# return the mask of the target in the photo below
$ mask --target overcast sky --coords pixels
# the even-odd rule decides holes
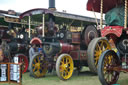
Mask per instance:
[[[37,8],[48,8],[48,4],[49,6],[48,1],[50,0],[0,0],[0,10],[7,10],[11,9],[16,11],[19,12],[23,12],[30,9]],[[66,10],[67,13],[69,13],[81,15],[93,17],[95,17],[93,12],[90,12],[86,10],[86,8],[87,0],[56,0],[56,7],[57,11],[61,11],[62,13],[62,10]],[[99,17],[99,14],[96,14],[97,17]]]

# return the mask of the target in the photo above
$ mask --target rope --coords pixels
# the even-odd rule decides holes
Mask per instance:
[[[127,29],[127,0],[125,0],[125,10],[124,23],[124,29]]]
[[[98,18],[97,20],[96,14],[93,8],[92,9],[94,13],[95,18],[97,26],[99,25],[98,22]]]
[[[100,6],[101,4],[100,9],[101,16],[100,25],[100,29],[102,29],[103,21],[103,0],[101,0],[101,2]]]

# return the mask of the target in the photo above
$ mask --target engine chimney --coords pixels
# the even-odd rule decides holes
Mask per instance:
[[[55,4],[55,0],[49,0],[49,9],[55,11],[56,11]]]

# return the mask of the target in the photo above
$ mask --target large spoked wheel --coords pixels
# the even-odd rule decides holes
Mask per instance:
[[[115,72],[113,68],[116,67],[117,67],[121,64],[120,63],[119,59],[117,55],[114,51],[110,50],[108,50],[104,52],[103,53],[100,58],[99,60],[98,67],[98,73],[99,79],[102,84],[103,85],[111,85],[116,83],[119,77],[119,75],[120,73],[116,71]]]
[[[63,80],[67,80],[68,79],[72,76],[74,67],[74,64],[71,56],[67,54],[61,54],[58,58],[56,64],[56,72],[59,78]]]
[[[100,55],[101,57],[102,52],[104,52],[106,50],[111,49],[111,47],[109,43],[106,38],[100,37],[102,38],[94,38],[90,43],[87,50],[88,60],[87,58],[89,68],[91,72],[95,73],[96,75],[97,73],[98,62]]]
[[[97,31],[95,26],[91,25],[89,25],[89,27],[88,25],[84,31],[84,35],[83,36],[85,45],[88,46],[90,42],[93,38],[95,38],[99,36],[98,31]]]
[[[28,60],[27,56],[26,56],[23,54],[17,54],[14,56],[19,58],[19,63],[22,63],[22,73],[25,73],[27,71],[28,67]]]
[[[46,74],[48,66],[48,64],[43,55],[41,54],[35,54],[30,62],[30,75],[37,78],[42,77]]]

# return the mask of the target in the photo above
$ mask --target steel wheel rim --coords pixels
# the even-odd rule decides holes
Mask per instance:
[[[111,54],[107,56],[105,56],[102,69],[105,81],[110,85],[115,84],[119,77],[119,72],[113,70],[109,70],[111,67],[112,69],[112,66],[116,65],[118,63],[115,58],[114,58],[112,54]]]
[[[61,75],[64,80],[65,78],[65,80],[70,78],[72,76],[73,70],[73,62],[71,58],[69,58],[71,57],[67,55],[65,56],[64,56],[61,60],[59,68],[60,72],[60,76]]]
[[[45,75],[47,71],[47,63],[41,55],[39,55],[35,57],[32,62],[32,68],[33,74],[37,77],[41,77]]]
[[[22,55],[17,56],[19,57],[19,63],[22,63],[22,73],[25,73],[27,71],[28,67],[28,59],[27,61],[26,56]]]
[[[99,40],[96,45],[94,53],[94,62],[96,63],[94,63],[97,68],[98,66],[98,62],[101,55],[104,51],[112,49],[111,48],[111,47],[107,40]]]

